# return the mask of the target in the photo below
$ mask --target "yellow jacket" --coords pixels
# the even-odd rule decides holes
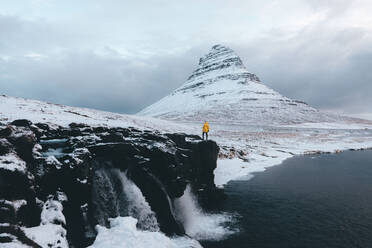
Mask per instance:
[[[202,130],[202,132],[206,133],[209,132],[209,126],[207,122],[206,121],[203,125]]]

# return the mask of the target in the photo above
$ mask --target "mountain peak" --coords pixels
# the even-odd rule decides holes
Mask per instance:
[[[203,78],[214,77],[218,74],[220,75],[222,74],[229,75],[238,73],[239,74],[243,73],[250,78],[250,80],[259,82],[258,77],[253,74],[249,73],[246,69],[240,57],[229,47],[218,44],[212,47],[208,53],[203,56],[199,60],[199,64],[197,68],[191,75],[188,79],[188,81],[195,80],[198,78],[203,77]]]
[[[146,115],[164,118],[166,119],[188,121],[199,121],[208,120],[222,123],[226,122],[259,124],[288,123],[294,123],[326,119],[315,109],[300,101],[293,100],[283,96],[277,92],[261,83],[258,77],[247,70],[239,56],[230,48],[222,45],[214,45],[205,55],[200,58],[198,67],[192,73],[185,83],[169,95],[141,111],[139,115]]]
[[[237,62],[237,65],[242,66],[243,64],[241,60],[237,54],[230,48],[219,44],[213,46],[207,54],[202,57],[199,61],[199,65],[207,64],[209,62],[213,62],[211,63],[218,62],[225,62],[229,63],[230,66],[232,61],[233,62]]]

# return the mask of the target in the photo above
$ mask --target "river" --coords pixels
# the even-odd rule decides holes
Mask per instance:
[[[224,187],[228,198],[220,210],[238,215],[237,221],[228,228],[241,230],[223,240],[202,242],[203,247],[210,248],[238,248],[242,247],[255,248],[287,248],[291,247],[332,248],[372,247],[372,151],[368,151],[349,151],[336,154],[326,154],[302,156],[296,156],[285,161],[280,165],[270,168],[264,172],[256,173],[253,179],[246,181],[231,181]]]

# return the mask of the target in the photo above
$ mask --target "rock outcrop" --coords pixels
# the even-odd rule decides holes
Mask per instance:
[[[175,217],[173,209],[173,201],[183,195],[187,185],[190,185],[204,207],[212,207],[223,198],[223,193],[214,184],[214,172],[219,149],[215,141],[202,141],[199,136],[192,136],[184,134],[165,134],[154,131],[144,131],[133,128],[119,128],[93,127],[83,124],[71,123],[68,128],[40,123],[33,124],[27,120],[17,120],[7,125],[0,126],[0,218],[2,234],[0,241],[4,243],[14,241],[37,247],[46,245],[50,247],[61,247],[67,242],[75,247],[84,247],[92,243],[96,235],[95,226],[98,224],[108,226],[108,218],[124,215],[132,215],[139,219],[138,227],[144,229],[158,229],[169,235],[185,235],[184,227]],[[132,206],[132,200],[127,192],[139,190],[149,206],[145,215]],[[56,237],[46,244],[40,243],[36,234],[45,230],[53,230]]]

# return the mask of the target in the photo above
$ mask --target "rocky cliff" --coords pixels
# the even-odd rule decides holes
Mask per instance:
[[[199,136],[192,136],[180,133],[161,133],[154,131],[144,131],[133,128],[122,128],[94,127],[83,124],[71,123],[69,127],[53,126],[43,123],[34,124],[27,120],[16,120],[10,123],[0,125],[0,232],[0,244],[12,242],[37,247],[85,247],[94,241],[96,234],[95,225],[108,226],[109,218],[129,215],[138,219],[137,228],[154,231],[159,230],[168,235],[185,235],[183,224],[174,215],[174,201],[183,195],[187,185],[191,187],[203,207],[210,208],[223,198],[223,193],[215,187],[213,171],[216,167],[216,162],[219,149],[215,141],[201,141]]]

